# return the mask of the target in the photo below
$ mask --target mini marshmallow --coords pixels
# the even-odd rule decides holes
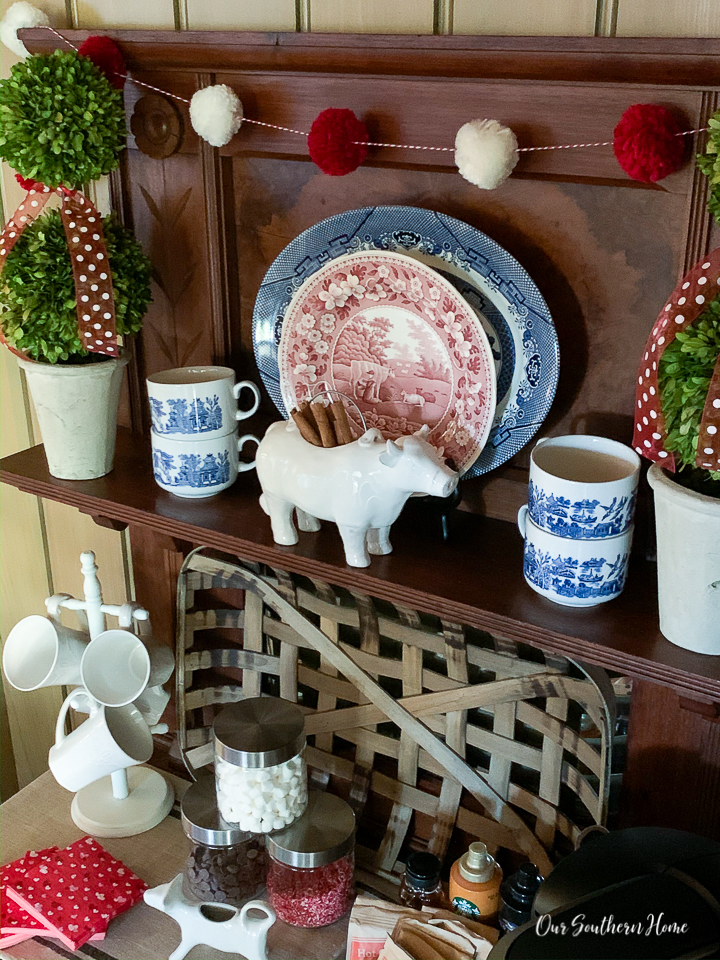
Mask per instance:
[[[232,823],[238,823],[242,829],[254,832],[268,832],[279,829],[293,822],[304,810],[307,802],[305,766],[302,757],[296,757],[284,763],[267,768],[251,769],[240,767],[216,757],[216,782],[219,809],[224,818]]]

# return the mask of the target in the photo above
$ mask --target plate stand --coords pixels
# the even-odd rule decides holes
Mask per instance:
[[[171,810],[174,800],[173,790],[161,774],[145,766],[135,766],[127,770],[129,794],[123,799],[116,799],[113,795],[112,781],[110,776],[99,779],[80,790],[74,797],[71,807],[72,820],[81,830],[96,837],[128,837],[150,830],[164,819]]]

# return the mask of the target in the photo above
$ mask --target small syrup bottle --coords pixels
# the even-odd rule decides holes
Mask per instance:
[[[536,894],[543,880],[536,866],[529,861],[520,865],[516,873],[510,876],[501,886],[501,902],[498,920],[502,930],[510,931],[527,922],[531,919],[532,904]]]
[[[452,909],[460,914],[479,921],[490,921],[494,919],[499,907],[499,892],[503,875],[500,867],[488,852],[485,843],[473,842],[466,853],[453,864],[450,873],[449,893]]]
[[[446,906],[440,878],[441,862],[435,855],[424,852],[411,852],[407,859],[406,870],[403,876],[399,893],[400,902],[409,908],[420,909],[424,907],[439,908]]]

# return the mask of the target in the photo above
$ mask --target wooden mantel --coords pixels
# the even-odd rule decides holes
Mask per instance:
[[[669,643],[659,631],[655,614],[657,601],[655,564],[636,558],[624,593],[614,601],[587,609],[563,608],[533,593],[522,577],[522,542],[518,531],[508,523],[460,511],[453,517],[450,543],[442,544],[438,526],[409,508],[393,529],[394,553],[384,557],[373,557],[370,567],[364,570],[347,566],[336,526],[326,523],[320,533],[301,533],[298,545],[286,548],[273,543],[269,521],[258,504],[260,489],[255,476],[241,477],[232,489],[208,500],[185,501],[161,490],[153,481],[148,444],[120,429],[114,471],[95,481],[61,481],[49,475],[42,445],[1,460],[0,480],[32,494],[67,503],[99,519],[141,525],[160,534],[288,570],[486,631],[494,635],[540,647],[632,676],[664,684],[686,697],[720,701],[720,660],[683,650]]]
[[[443,547],[410,518],[395,525],[393,554],[360,571],[346,567],[335,530],[304,535],[296,548],[277,548],[257,503],[255,481],[242,477],[233,490],[207,502],[185,503],[162,492],[152,481],[148,448],[149,418],[143,379],[154,371],[187,364],[230,363],[241,377],[258,378],[252,346],[252,312],[257,290],[270,263],[295,236],[319,220],[350,208],[378,204],[405,204],[434,209],[472,223],[506,248],[527,268],[550,307],[560,341],[561,371],[558,390],[543,433],[597,433],[630,442],[637,361],[654,318],[679,275],[718,240],[705,206],[707,184],[690,159],[705,144],[702,134],[692,138],[685,167],[657,185],[637,184],[620,171],[610,148],[525,153],[511,179],[495,192],[478,191],[456,174],[449,153],[377,149],[360,169],[346,178],[325,177],[309,162],[304,138],[246,123],[228,146],[217,152],[195,136],[185,105],[126,85],[126,109],[134,135],[112,184],[115,207],[141,241],[155,268],[154,300],[134,352],[120,421],[136,435],[121,430],[115,471],[95,482],[63,482],[50,477],[39,447],[3,460],[1,479],[31,493],[68,503],[113,525],[129,523],[138,599],[150,607],[157,631],[172,639],[176,575],[187,551],[197,543],[339,583],[635,677],[623,809],[624,822],[684,826],[710,836],[720,834],[720,660],[674,648],[659,633],[654,565],[644,533],[653,527],[648,491],[641,511],[636,558],[623,596],[591,610],[564,610],[535,595],[522,581],[520,537],[509,523],[526,492],[528,447],[499,472],[465,484],[465,511],[456,515],[455,538]],[[366,122],[373,141],[451,146],[458,128],[473,117],[492,117],[512,126],[523,146],[608,141],[623,110],[637,102],[663,103],[682,113],[689,129],[702,127],[720,102],[720,40],[699,39],[427,37],[107,31],[120,43],[132,75],[185,99],[207,83],[228,83],[239,93],[247,117],[303,131],[326,106],[347,106]],[[45,30],[20,33],[31,52],[46,52],[64,44]],[[88,31],[63,31],[62,35],[78,46]],[[278,415],[266,397],[262,423]]]

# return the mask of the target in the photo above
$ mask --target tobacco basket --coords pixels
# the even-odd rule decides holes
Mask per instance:
[[[606,672],[359,594],[264,566],[228,559],[200,549],[187,556],[178,581],[177,720],[179,747],[190,771],[213,761],[210,727],[219,706],[251,696],[276,695],[297,703],[306,714],[307,760],[312,786],[331,789],[352,802],[358,821],[357,864],[364,883],[392,897],[401,877],[408,849],[427,849],[441,858],[461,853],[471,839],[482,838],[493,852],[502,847],[533,860],[546,875],[555,859],[569,851],[583,828],[606,821],[615,700]],[[580,734],[590,723],[595,729],[592,742]]]

